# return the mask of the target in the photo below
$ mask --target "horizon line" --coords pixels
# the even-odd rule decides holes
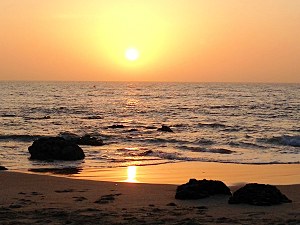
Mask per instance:
[[[110,80],[0,80],[0,82],[52,82],[56,83],[71,82],[80,82],[85,83],[92,82],[97,83],[95,82],[102,83],[201,83],[206,84],[204,83],[211,84],[260,84],[300,84],[300,82],[277,82],[269,81],[271,82],[261,81],[134,81],[118,80],[120,81]]]

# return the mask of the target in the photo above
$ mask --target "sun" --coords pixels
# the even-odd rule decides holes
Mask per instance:
[[[135,48],[130,48],[126,49],[125,53],[125,57],[127,60],[134,61],[138,59],[140,55],[138,50]]]

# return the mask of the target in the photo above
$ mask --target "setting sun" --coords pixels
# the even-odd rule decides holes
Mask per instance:
[[[166,0],[140,1],[136,0],[92,1],[86,2],[81,0],[45,1],[24,0],[20,1],[0,0],[0,43],[5,43],[0,46],[0,80],[11,80],[118,81],[203,82],[267,82],[300,83],[299,49],[300,25],[300,4],[295,0],[251,1],[244,4],[237,0],[218,1],[206,1],[192,0],[187,4],[184,0],[176,1]]]
[[[139,55],[139,51],[135,48],[128,48],[127,50],[126,48],[125,55],[126,59],[132,61],[134,61],[138,59],[140,54]]]

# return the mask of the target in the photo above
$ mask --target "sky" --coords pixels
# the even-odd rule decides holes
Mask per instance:
[[[300,0],[150,0],[53,0],[49,1],[31,0],[0,0],[0,80],[52,80],[75,81],[140,81],[195,82],[261,82],[300,83]],[[129,60],[124,56],[129,48],[138,50],[139,56],[136,60]]]

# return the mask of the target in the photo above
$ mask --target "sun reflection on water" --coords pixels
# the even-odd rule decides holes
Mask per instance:
[[[136,166],[128,166],[127,169],[127,180],[125,180],[125,182],[129,182],[133,183],[137,182],[136,178],[136,174],[137,168]]]

